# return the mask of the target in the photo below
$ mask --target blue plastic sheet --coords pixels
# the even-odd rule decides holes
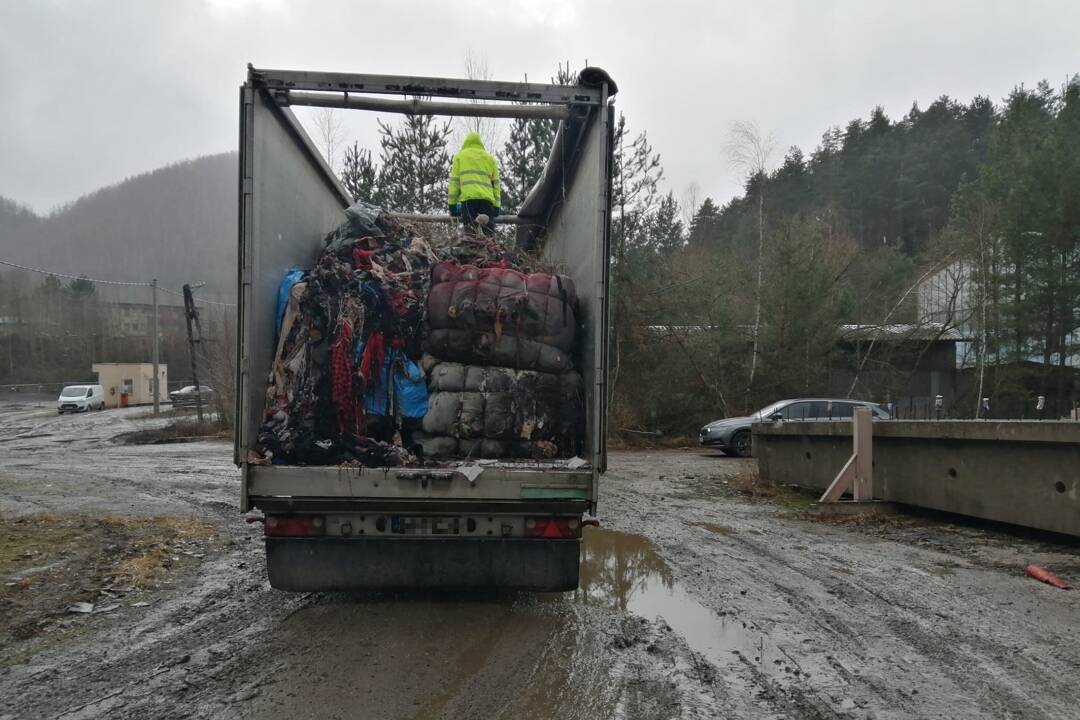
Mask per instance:
[[[295,266],[287,270],[279,286],[276,305],[276,321],[275,325],[276,329],[276,334],[280,332],[289,299],[293,286],[301,280],[304,274],[304,270]]]
[[[423,373],[419,366],[405,355],[401,350],[391,349],[386,354],[378,382],[369,388],[365,398],[365,410],[368,415],[387,416],[390,412],[389,404],[391,385],[399,416],[407,418],[419,418],[424,416],[428,409],[428,389]],[[359,339],[354,346],[354,361],[358,366],[363,355],[364,343]]]
[[[403,354],[399,352],[399,356],[402,362],[393,379],[396,401],[403,417],[412,418],[424,417],[428,410],[428,388],[422,371],[418,365]]]

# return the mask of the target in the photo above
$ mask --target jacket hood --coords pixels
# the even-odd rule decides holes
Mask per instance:
[[[485,149],[480,136],[477,132],[469,132],[466,137],[463,144],[462,148],[478,148],[482,150]]]

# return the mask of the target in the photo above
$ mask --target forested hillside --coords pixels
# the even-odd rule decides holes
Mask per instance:
[[[235,295],[236,179],[236,154],[224,153],[170,165],[88,194],[42,218],[17,205],[17,199],[0,199],[0,259],[74,275],[126,281],[147,281],[156,276],[164,287],[178,288],[186,282],[206,281],[205,297],[230,299]],[[103,287],[98,290],[111,298],[145,301],[145,291],[108,291]]]
[[[854,376],[840,390],[880,402],[891,398],[909,379],[912,365],[945,332],[965,340],[966,363],[978,372],[967,398],[949,398],[950,412],[971,416],[980,398],[1046,394],[1067,408],[1074,390],[1062,370],[1076,364],[1080,334],[1080,81],[1063,86],[1018,87],[999,103],[982,96],[964,102],[943,96],[925,108],[915,105],[902,117],[890,118],[882,108],[825,131],[816,149],[777,151],[766,131],[745,124],[732,128],[725,148],[730,170],[745,178],[744,193],[726,202],[666,192],[662,158],[643,131],[619,114],[615,131],[612,248],[612,427],[684,433],[710,417],[747,411],[779,398],[837,392],[836,368],[846,362]],[[0,258],[77,275],[139,281],[156,276],[167,287],[205,280],[204,297],[231,299],[234,292],[235,154],[223,154],[177,164],[93,193],[43,218],[0,198]],[[354,196],[400,211],[442,211],[451,149],[451,126],[429,117],[404,117],[381,125],[379,148],[347,143],[337,170]],[[512,212],[542,171],[556,130],[550,121],[514,121],[501,142],[488,142],[502,167],[505,211]],[[855,349],[855,357],[838,358],[844,327],[889,324],[920,328],[927,345],[896,361],[885,344]],[[929,281],[947,296],[931,319],[917,301]],[[0,275],[0,297],[33,295],[26,278]],[[574,82],[570,70],[560,67],[553,82]]]
[[[91,193],[41,218],[12,200],[0,198],[0,260],[74,276],[125,282],[147,282],[156,277],[160,285],[159,301],[163,305],[181,306],[183,300],[174,293],[185,283],[205,282],[198,295],[201,299],[230,301],[235,297],[236,155],[228,152],[171,165]],[[151,303],[151,289],[56,278],[0,265],[0,383],[51,382],[88,379],[93,361],[148,361],[151,356],[149,325],[138,319],[150,309],[122,311],[114,303]],[[188,377],[188,352],[182,324],[175,322],[176,312],[163,311],[161,360],[169,365],[173,379]],[[217,328],[223,306],[208,306],[218,311],[213,317]],[[204,328],[211,318],[204,315]]]
[[[696,420],[749,410],[781,397],[808,396],[827,392],[843,324],[926,323],[918,309],[919,280],[942,277],[952,295],[935,330],[969,336],[978,377],[969,398],[956,399],[954,413],[970,416],[983,394],[999,399],[1038,391],[1069,407],[1071,386],[1058,369],[1076,361],[1080,308],[1080,82],[1057,89],[1043,82],[1034,89],[1018,88],[999,105],[979,96],[966,104],[944,97],[895,121],[878,108],[840,128],[831,128],[810,155],[794,147],[778,160],[766,134],[748,125],[735,128],[728,151],[733,165],[746,174],[745,194],[720,206],[706,197],[683,228],[677,198],[659,194],[660,161],[645,141],[620,144],[616,187],[614,368],[616,424],[687,432]],[[848,390],[877,401],[887,400],[894,385],[854,382]],[[890,369],[880,347],[868,367]],[[910,369],[896,365],[894,376],[899,387]]]

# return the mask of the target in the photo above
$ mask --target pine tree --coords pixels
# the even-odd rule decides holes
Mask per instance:
[[[720,211],[712,200],[707,197],[700,205],[691,222],[688,234],[689,245],[696,247],[708,247],[718,245],[719,241],[717,234],[720,223]]]
[[[512,121],[509,137],[503,148],[499,158],[503,193],[503,205],[509,212],[518,209],[530,190],[540,178],[548,160],[558,127],[558,122],[553,120],[533,120],[522,118],[516,118]],[[559,65],[556,75],[552,79],[552,85],[570,85],[576,83],[577,75],[570,70],[570,65]]]
[[[680,216],[679,204],[670,190],[660,201],[655,212],[649,218],[647,224],[647,242],[643,244],[643,248],[651,254],[664,258],[669,258],[676,252],[683,247],[685,240],[684,228]]]
[[[516,118],[513,122],[500,159],[500,168],[503,193],[503,205],[508,212],[516,210],[541,175],[548,159],[555,135],[555,126],[551,121]]]
[[[73,302],[82,302],[88,299],[96,293],[96,284],[84,276],[79,276],[81,277],[70,281],[65,289],[68,296]]]
[[[612,185],[612,234],[616,264],[623,260],[627,249],[643,226],[645,220],[654,209],[657,201],[659,181],[664,177],[659,154],[654,153],[644,130],[630,141],[625,116],[620,113],[614,133],[614,155]]]
[[[378,184],[379,173],[370,150],[360,148],[355,141],[352,146],[345,149],[342,166],[341,181],[355,201],[362,201],[381,206],[382,192]]]
[[[614,135],[614,155],[612,169],[612,236],[613,256],[612,286],[616,301],[613,315],[614,359],[609,381],[609,391],[613,396],[616,391],[623,346],[648,315],[647,309],[632,300],[640,289],[641,273],[634,270],[641,267],[633,253],[642,243],[642,233],[646,226],[646,222],[655,209],[658,193],[658,185],[663,174],[659,155],[654,153],[645,133],[641,132],[631,142],[624,116],[620,113]]]
[[[398,128],[379,121],[381,140],[380,160],[381,164],[377,186],[382,189],[382,198],[387,209],[402,212],[430,212],[444,207],[447,199],[446,190],[450,168],[450,158],[446,145],[451,132],[450,122],[440,124],[430,115],[405,116]]]

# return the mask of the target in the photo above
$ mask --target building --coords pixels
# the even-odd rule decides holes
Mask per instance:
[[[895,415],[908,418],[930,418],[950,413],[957,398],[958,380],[958,345],[968,342],[969,338],[955,328],[934,322],[917,324],[841,325],[837,342],[837,351],[830,369],[830,393],[844,398],[854,386],[853,397],[874,400],[888,405]],[[942,403],[939,409],[936,403],[939,395]]]
[[[103,386],[107,408],[125,405],[145,405],[153,403],[153,363],[94,363],[91,368],[97,375],[99,384]],[[167,399],[168,377],[167,365],[159,364],[159,401],[163,403]]]
[[[154,308],[150,303],[116,302],[103,305],[104,334],[114,337],[140,337],[151,338],[153,333]],[[161,304],[158,309],[158,321],[160,334],[167,336],[183,336],[186,332],[184,308],[180,306]]]
[[[1058,418],[1075,416],[1080,401],[1080,333],[1073,331],[1061,339],[1065,352],[1055,351],[1044,355],[1040,348],[1045,346],[1047,337],[1039,337],[1047,328],[1027,320],[1023,329],[1026,339],[1013,341],[1014,329],[997,327],[998,336],[995,340],[993,321],[981,331],[986,350],[983,362],[979,361],[980,312],[1000,319],[1001,310],[990,305],[980,309],[974,271],[968,263],[956,261],[926,278],[918,287],[918,313],[920,318],[955,328],[962,337],[956,348],[956,365],[959,370],[956,385],[958,400],[964,406],[961,415],[971,415],[986,403],[990,410],[979,410],[980,416],[1003,418]],[[1003,343],[1002,332],[1009,333]]]
[[[963,261],[955,261],[929,276],[919,284],[917,291],[917,315],[922,322],[936,323],[957,329],[964,338],[957,346],[957,366],[961,368],[974,367],[978,361],[974,341],[979,332],[977,319],[979,309],[974,274],[969,264]],[[1024,364],[1045,364],[1043,357],[1033,350],[1027,357],[998,357],[991,349],[986,357],[987,364],[1017,363]],[[1051,365],[1063,367],[1080,368],[1080,353],[1070,352],[1063,358],[1051,354]],[[1069,348],[1080,348],[1080,335],[1074,332],[1065,337],[1065,345]]]

